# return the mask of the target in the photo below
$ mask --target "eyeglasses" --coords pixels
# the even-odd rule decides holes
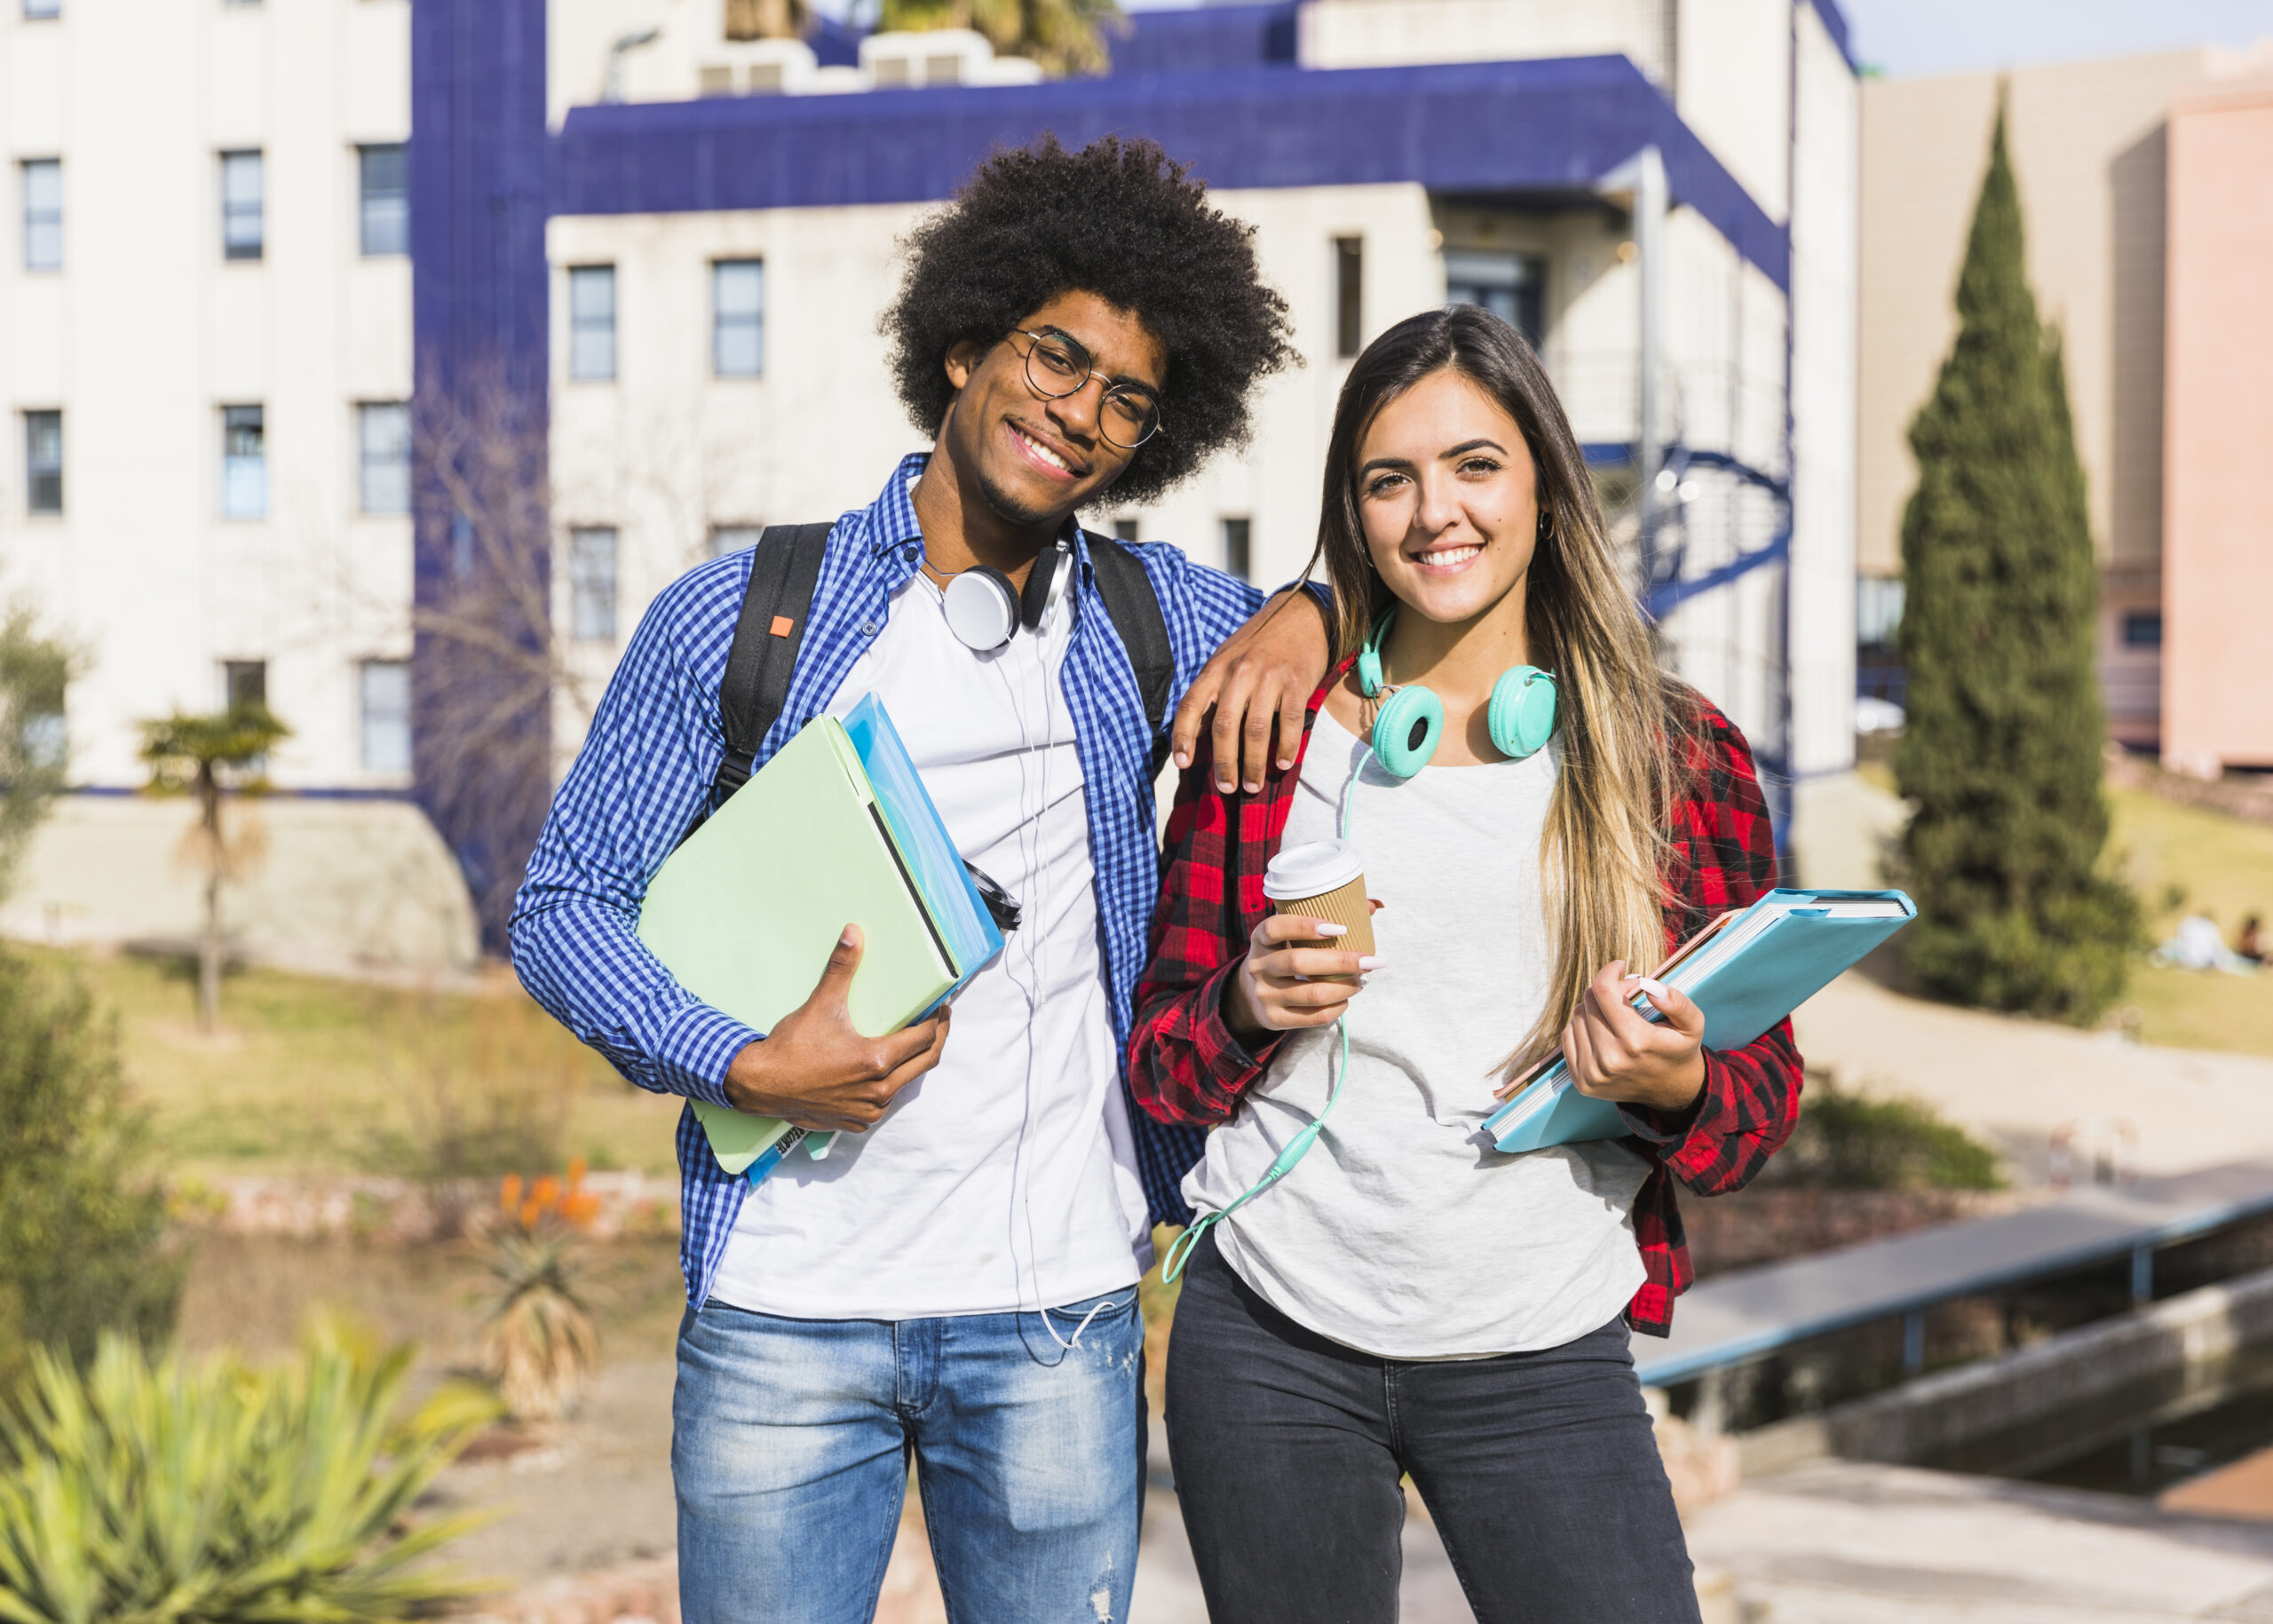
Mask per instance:
[[[1047,399],[1064,399],[1079,392],[1096,375],[1091,357],[1078,341],[1053,329],[1040,332],[1013,329],[1031,341],[1025,360],[1026,378],[1036,393]],[[1105,438],[1117,448],[1132,451],[1161,430],[1159,400],[1144,385],[1106,380],[1099,414],[1099,425]]]

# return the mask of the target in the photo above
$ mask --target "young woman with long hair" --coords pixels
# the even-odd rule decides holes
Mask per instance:
[[[1367,348],[1342,390],[1327,456],[1317,554],[1342,608],[1337,668],[1311,701],[1297,761],[1252,794],[1219,792],[1205,757],[1185,771],[1168,828],[1169,867],[1132,1026],[1130,1081],[1139,1103],[1162,1121],[1217,1126],[1184,1191],[1197,1215],[1169,1350],[1167,1421],[1179,1494],[1212,1617],[1223,1624],[1395,1620],[1405,1474],[1425,1499],[1478,1620],[1649,1621],[1697,1617],[1688,1557],[1628,1350],[1628,1330],[1662,1335],[1690,1273],[1673,1184],[1715,1194],[1746,1184],[1790,1131],[1802,1071],[1786,1022],[1738,1051],[1705,1050],[1697,1007],[1644,976],[1679,939],[1774,885],[1774,844],[1747,744],[1717,709],[1659,669],[1567,419],[1536,357],[1511,327],[1477,309],[1411,317]],[[1560,1049],[1584,1093],[1617,1104],[1625,1136],[1501,1154],[1480,1125],[1529,1066]],[[1344,926],[1269,910],[1263,883],[1275,855],[1345,836],[1374,901],[1374,955],[1327,946]],[[1638,990],[1664,1015],[1655,1025],[1630,1007]]]

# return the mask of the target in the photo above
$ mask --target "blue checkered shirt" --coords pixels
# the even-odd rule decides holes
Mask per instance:
[[[538,1002],[641,1088],[722,1105],[731,1060],[761,1034],[693,997],[642,946],[635,932],[647,883],[702,809],[725,749],[719,690],[753,556],[742,550],[695,568],[663,591],[646,612],[608,686],[532,856],[511,925],[511,958],[523,984]],[[1069,599],[1076,615],[1061,679],[1077,733],[1116,1047],[1125,1057],[1132,994],[1143,966],[1158,880],[1154,795],[1149,770],[1154,736],[1128,654],[1096,588],[1086,537],[1077,537]],[[917,572],[923,548],[910,490],[927,457],[906,457],[870,507],[845,514],[832,530],[785,708],[756,753],[759,765],[827,707],[854,661],[886,623],[891,598]],[[1192,564],[1178,549],[1159,543],[1136,546],[1164,614],[1174,656],[1176,700],[1221,643],[1259,608],[1263,594],[1238,578]],[[691,1109],[682,1112],[677,1135],[683,1204],[682,1261],[691,1303],[704,1302],[748,1186],[719,1167]],[[1131,1101],[1128,1111],[1140,1173],[1155,1223],[1189,1221],[1177,1185],[1199,1156],[1204,1129],[1160,1124]]]

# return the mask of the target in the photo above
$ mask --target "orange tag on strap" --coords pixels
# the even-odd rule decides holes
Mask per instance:
[[[785,615],[776,615],[772,620],[769,630],[772,636],[780,638],[788,636],[793,629],[794,623],[792,618]]]

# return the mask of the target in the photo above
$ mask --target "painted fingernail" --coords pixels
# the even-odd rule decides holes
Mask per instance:
[[[1383,968],[1385,964],[1385,958],[1376,955],[1362,955],[1358,962],[1358,967],[1361,972],[1371,972]]]
[[[1662,998],[1670,997],[1670,992],[1665,983],[1654,978],[1647,977],[1635,977],[1636,980],[1643,990],[1655,997]]]
[[[1323,937],[1337,937],[1347,934],[1347,926],[1328,922],[1319,921],[1315,923],[1319,934]]]

